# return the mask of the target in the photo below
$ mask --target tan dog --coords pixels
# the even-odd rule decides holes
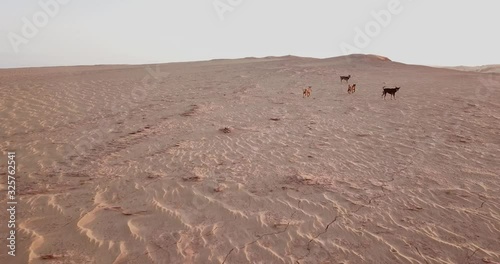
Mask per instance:
[[[356,84],[352,84],[354,85],[348,85],[348,94],[351,94],[355,92],[356,90]]]
[[[307,97],[311,97],[310,96],[312,92],[312,87],[310,86],[308,86],[308,88],[303,90],[303,98]]]
[[[309,87],[305,89],[303,89],[303,98],[308,97],[309,97],[312,91],[312,89],[309,85]]]

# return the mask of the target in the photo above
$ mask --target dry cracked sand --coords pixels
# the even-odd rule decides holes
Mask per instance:
[[[352,55],[328,59],[277,57],[135,66],[88,66],[0,70],[0,142],[2,152],[16,151],[18,204],[17,215],[17,257],[8,256],[3,245],[0,254],[0,263],[384,263],[500,263],[500,74],[450,70],[398,63],[378,56]],[[395,100],[381,98],[382,86],[402,86]],[[347,83],[340,84],[339,75],[352,74],[350,82],[357,84],[356,94],[347,95]],[[312,97],[302,99],[302,88],[313,86]],[[6,177],[5,154],[0,171]],[[6,224],[1,224],[2,238],[7,234]],[[7,211],[1,210],[0,219],[7,219]],[[6,183],[2,182],[0,188],[5,193]],[[6,195],[2,195],[1,203],[6,204]]]

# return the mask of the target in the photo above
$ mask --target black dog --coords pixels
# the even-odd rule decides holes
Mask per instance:
[[[386,88],[384,85],[383,89],[382,98],[383,96],[385,101],[386,94],[389,93],[391,96],[391,100],[393,96],[395,100],[396,99],[396,95],[395,97],[396,92],[402,87]]]
[[[344,79],[347,83],[351,77],[351,75],[347,75],[349,76],[341,76],[340,75],[341,83]]]

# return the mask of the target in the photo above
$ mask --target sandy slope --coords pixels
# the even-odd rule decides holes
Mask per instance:
[[[470,72],[487,73],[500,73],[500,65],[484,65],[482,66],[463,66],[443,67],[437,67],[439,68],[443,68],[455,70]]]
[[[372,56],[360,55],[321,60],[291,57],[166,64],[157,66],[109,66],[0,70],[0,139],[2,151],[17,151],[20,195],[18,257],[10,258],[1,250],[0,263],[496,263],[500,262],[500,75],[475,73],[400,64]],[[397,100],[381,100],[381,88],[385,85],[401,85]],[[357,92],[349,96],[338,75],[353,74],[352,82],[357,83]],[[301,88],[313,85],[312,97],[303,100]],[[223,133],[220,129],[227,126],[232,133]],[[0,170],[6,171],[3,161]],[[0,230],[5,235],[3,223]]]

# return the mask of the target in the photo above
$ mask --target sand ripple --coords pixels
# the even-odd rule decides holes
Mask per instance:
[[[500,263],[500,250],[499,109],[500,90],[490,89],[487,97],[470,90],[485,75],[405,65],[380,60],[358,64],[341,59],[315,60],[289,57],[281,59],[254,59],[154,66],[149,71],[143,66],[108,66],[43,69],[38,71],[0,72],[5,79],[1,87],[0,123],[2,150],[13,149],[18,152],[20,197],[19,250],[25,254],[19,258],[20,263]],[[381,100],[380,88],[389,80],[403,86],[396,100]],[[359,87],[355,94],[347,95],[336,75],[350,71]],[[301,87],[313,84],[313,95],[306,100],[301,97]],[[4,263],[5,255],[0,255],[0,262]],[[227,126],[229,133],[220,132]]]

